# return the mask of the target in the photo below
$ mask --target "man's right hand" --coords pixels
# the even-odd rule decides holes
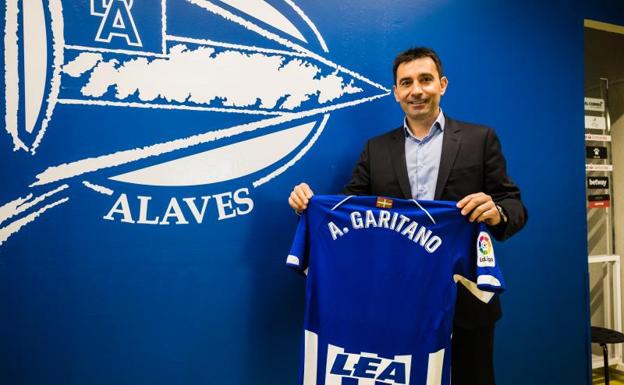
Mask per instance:
[[[310,187],[305,183],[301,183],[294,187],[288,199],[288,203],[292,209],[299,213],[306,209],[310,199],[314,194]]]

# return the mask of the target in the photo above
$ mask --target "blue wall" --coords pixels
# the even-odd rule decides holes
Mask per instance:
[[[511,175],[520,187],[531,217],[525,230],[496,248],[509,287],[503,297],[504,315],[497,330],[496,363],[498,384],[585,384],[589,382],[586,236],[584,192],[583,93],[583,17],[624,24],[624,7],[614,3],[571,6],[562,2],[438,1],[346,1],[338,2],[297,2],[325,40],[328,52],[306,22],[286,2],[270,1],[300,32],[307,42],[225,5],[223,9],[322,57],[303,56],[326,77],[335,71],[323,58],[354,72],[337,71],[344,81],[362,89],[326,102],[311,94],[291,111],[278,106],[289,97],[285,90],[276,106],[265,109],[260,102],[234,104],[253,113],[232,112],[225,95],[264,90],[255,84],[254,66],[229,79],[212,79],[227,88],[218,98],[200,102],[170,97],[118,96],[113,86],[96,97],[83,89],[95,67],[81,75],[55,74],[52,26],[47,29],[48,61],[44,94],[54,94],[51,78],[62,79],[51,118],[39,142],[35,137],[45,124],[46,99],[32,128],[23,117],[25,91],[19,94],[18,123],[0,134],[0,205],[13,217],[1,216],[0,273],[0,384],[288,384],[296,381],[305,283],[283,265],[297,220],[285,202],[293,185],[306,180],[317,193],[334,193],[345,183],[366,139],[400,125],[402,114],[391,95],[381,97],[392,84],[391,61],[396,53],[414,44],[434,47],[442,57],[450,84],[441,106],[450,117],[494,126],[501,139]],[[229,148],[237,165],[250,155],[230,146],[290,128],[294,123],[315,125],[287,154],[245,175],[168,187],[111,180],[127,173],[199,153]],[[101,53],[105,61],[127,62],[160,50],[162,34],[161,8],[135,0],[130,10],[143,46],[131,46],[114,34],[110,43],[94,39],[105,16],[90,13],[89,4],[63,1],[64,65],[86,52]],[[291,48],[187,2],[167,1],[167,34],[292,52]],[[154,156],[95,167],[87,164],[75,174],[51,167],[198,135],[265,119],[267,114],[290,112],[302,113],[300,118]],[[177,224],[174,210],[168,225],[125,223],[124,193],[134,221],[139,221],[140,197],[150,197],[148,219],[164,215],[172,197],[177,200],[190,224]],[[184,198],[195,197],[198,206],[202,196],[210,196],[202,224],[195,223]],[[145,87],[181,76],[175,71],[166,75],[154,71]],[[42,7],[48,26],[52,25],[57,1],[44,1]],[[188,171],[198,175],[231,172],[205,162],[206,172]],[[321,112],[306,118],[305,111],[332,108],[324,128]],[[22,66],[27,48],[18,48],[15,56]],[[186,45],[191,50],[211,44],[195,42]],[[149,108],[116,103],[159,104]],[[274,150],[259,142],[255,152]],[[36,176],[53,176],[35,186]],[[275,173],[275,177],[259,185],[253,183]],[[304,147],[323,129],[309,151]],[[240,199],[216,194],[237,192]],[[26,33],[17,27],[20,45]],[[218,46],[216,52],[241,49]],[[107,188],[96,191],[82,182]],[[19,79],[29,78],[25,70],[19,70]]]

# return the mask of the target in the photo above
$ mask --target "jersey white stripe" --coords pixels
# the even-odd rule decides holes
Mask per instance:
[[[477,284],[458,274],[455,274],[453,277],[455,282],[459,282],[465,286],[476,298],[485,303],[489,303],[494,295],[494,293],[481,290],[477,287]]]
[[[427,373],[426,385],[440,385],[442,382],[442,373],[444,358],[445,349],[442,349],[429,355]]]
[[[348,196],[337,204],[330,210],[333,211],[349,199],[353,197],[353,195],[349,195],[351,196]]]
[[[411,199],[422,211],[426,213],[429,218],[433,223],[434,224],[436,224],[435,220],[433,218],[428,211],[421,206],[415,199]]]
[[[300,266],[300,261],[298,257],[293,255],[288,255],[287,260],[287,264],[290,264]]]
[[[501,285],[500,281],[495,277],[491,275],[480,275],[477,280],[477,285],[484,285],[482,284],[500,287]]]
[[[317,373],[318,351],[318,334],[305,330],[304,336],[305,354],[304,362],[303,385],[317,385]]]

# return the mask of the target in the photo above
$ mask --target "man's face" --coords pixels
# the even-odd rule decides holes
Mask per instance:
[[[402,63],[398,66],[396,76],[396,83],[393,88],[395,98],[405,113],[409,121],[421,121],[425,122],[436,118],[439,112],[439,108],[440,100],[446,89],[448,82],[447,77],[440,78],[434,62],[430,57],[425,57]]]

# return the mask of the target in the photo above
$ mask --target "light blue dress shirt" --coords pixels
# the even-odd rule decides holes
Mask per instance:
[[[406,118],[404,121],[404,126],[406,138],[405,143],[406,164],[411,190],[412,197],[417,200],[433,200],[434,198],[440,162],[445,124],[445,118],[441,110],[436,120],[425,137],[421,139],[414,137],[408,127]]]

